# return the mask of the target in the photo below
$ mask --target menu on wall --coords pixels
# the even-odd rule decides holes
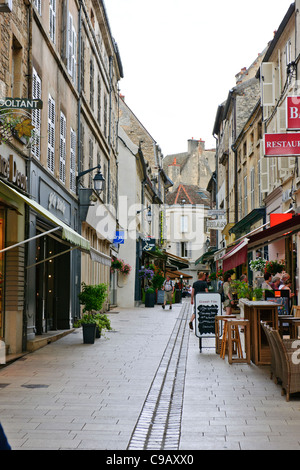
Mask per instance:
[[[197,337],[201,338],[210,337],[215,335],[215,317],[218,315],[222,315],[222,308],[221,297],[219,293],[201,293],[196,295],[195,300],[196,315],[195,322],[195,333]]]

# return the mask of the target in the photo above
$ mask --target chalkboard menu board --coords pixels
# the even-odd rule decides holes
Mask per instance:
[[[195,323],[195,333],[198,338],[212,337],[215,335],[215,315],[222,315],[222,308],[221,297],[219,293],[201,293],[196,295],[195,302],[196,311],[195,312],[196,316]]]

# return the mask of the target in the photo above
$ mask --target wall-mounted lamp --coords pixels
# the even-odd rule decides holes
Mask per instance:
[[[100,164],[93,168],[91,168],[89,169],[79,173],[77,177],[77,182],[83,176],[88,173],[95,170],[96,169],[98,170],[93,180],[94,185],[94,189],[97,193],[101,193],[104,187],[104,184],[105,180],[101,172],[101,168]]]
[[[207,251],[208,251],[208,250],[210,246],[210,240],[208,237],[205,243]]]
[[[152,219],[151,206],[149,206],[139,211],[137,211],[137,214],[139,214],[144,211],[147,210],[148,210],[146,217],[147,220],[149,224],[150,225],[152,221]]]

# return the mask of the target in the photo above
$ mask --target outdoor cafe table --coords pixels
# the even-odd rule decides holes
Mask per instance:
[[[281,336],[283,336],[284,332],[284,326],[287,325],[289,330],[288,332],[290,336],[291,339],[297,339],[298,337],[298,328],[300,325],[300,317],[296,317],[289,315],[279,315],[278,319],[279,323],[279,331]]]
[[[265,321],[273,328],[278,330],[278,305],[272,302],[266,301],[250,301],[246,299],[241,299],[238,301],[244,305],[244,318],[250,321],[250,341],[251,359],[254,364],[259,365],[267,365],[271,363],[271,353],[267,339],[260,323],[261,321]]]

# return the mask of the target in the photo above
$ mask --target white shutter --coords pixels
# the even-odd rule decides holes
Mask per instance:
[[[261,84],[262,102],[263,106],[275,106],[275,64],[270,62],[270,63],[261,63]]]
[[[263,140],[261,140],[260,145],[260,187],[261,193],[267,192],[268,194],[269,190],[269,167],[268,158],[264,156],[264,147]]]
[[[59,173],[59,178],[61,182],[65,184],[66,176],[66,118],[62,112],[61,111],[60,120],[60,152]]]
[[[71,127],[71,137],[70,158],[70,189],[72,192],[76,192],[76,133]]]
[[[255,207],[255,170],[254,168],[255,167],[251,168],[250,176],[251,194],[251,209],[252,211]]]
[[[55,153],[55,102],[49,94],[48,103],[48,139],[47,160],[47,164],[48,170],[52,173],[54,173]]]
[[[32,142],[31,149],[32,155],[38,159],[40,159],[40,144],[41,122],[41,110],[37,109],[32,111],[32,124],[34,127],[34,137]],[[33,99],[41,99],[41,80],[37,73],[33,67],[32,91],[32,95]]]
[[[72,73],[71,73],[73,81],[75,82],[76,78],[76,59],[77,41],[77,37],[75,28],[73,26],[72,31],[72,60],[71,58]]]
[[[41,15],[41,1],[43,0],[34,0],[34,5],[35,3],[36,8],[38,11],[39,15]]]
[[[73,19],[72,15],[68,12],[68,22],[67,41],[66,49],[67,51],[67,66],[68,72],[72,77],[72,66],[73,46]]]
[[[67,52],[67,67],[69,75],[72,77],[73,81],[77,80],[76,79],[76,60],[77,40],[77,36],[75,28],[73,24],[73,19],[72,15],[68,12],[68,23],[67,40],[67,44],[66,48]]]
[[[56,25],[56,0],[49,0],[49,31],[51,40],[55,43]]]

